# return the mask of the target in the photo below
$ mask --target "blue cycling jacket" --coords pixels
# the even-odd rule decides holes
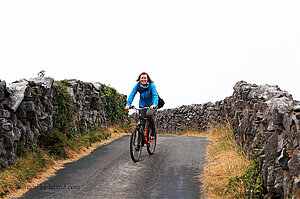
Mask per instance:
[[[149,84],[149,89],[144,92],[140,93],[139,108],[148,107],[152,105],[158,106],[158,96],[157,92],[156,87],[153,81],[151,82],[153,83]],[[141,92],[141,86],[139,81],[134,87],[129,96],[127,101],[127,105],[131,106],[132,102],[133,101],[135,96],[137,92]]]

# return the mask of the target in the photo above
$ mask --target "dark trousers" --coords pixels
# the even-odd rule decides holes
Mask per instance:
[[[141,115],[143,118],[147,118],[147,119],[149,123],[150,128],[153,130],[155,129],[155,125],[153,115],[154,117],[154,115],[157,111],[157,107],[154,109],[144,109],[140,110]],[[146,121],[144,120],[142,120],[141,123],[144,128]]]

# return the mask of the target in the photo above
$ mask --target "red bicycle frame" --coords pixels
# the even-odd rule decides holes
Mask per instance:
[[[156,139],[154,138],[152,138],[152,139],[148,141],[147,139],[149,131],[149,123],[147,120],[145,133],[141,133],[143,134],[144,143],[148,144],[149,143],[150,143]]]

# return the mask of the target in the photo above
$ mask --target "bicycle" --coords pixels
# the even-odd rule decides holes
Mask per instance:
[[[148,153],[149,155],[153,155],[156,147],[157,137],[155,133],[155,136],[151,136],[149,124],[147,120],[147,118],[143,118],[141,115],[139,110],[146,109],[150,108],[149,107],[141,108],[136,108],[133,106],[131,106],[130,109],[134,109],[138,114],[139,115],[139,119],[137,123],[137,125],[134,129],[131,135],[130,142],[130,154],[133,161],[136,162],[140,159],[142,151],[142,147],[146,144]],[[141,123],[142,120],[146,120],[146,127],[145,130]]]

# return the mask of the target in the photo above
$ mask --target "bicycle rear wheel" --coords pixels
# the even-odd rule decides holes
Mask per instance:
[[[148,132],[147,139],[147,150],[149,154],[150,155],[154,154],[154,153],[156,146],[157,137],[156,133],[155,136],[151,136],[151,131],[150,127]]]
[[[133,161],[136,162],[140,159],[142,151],[142,138],[140,134],[139,133],[138,128],[135,128],[132,133],[131,135],[130,144],[130,154]]]

